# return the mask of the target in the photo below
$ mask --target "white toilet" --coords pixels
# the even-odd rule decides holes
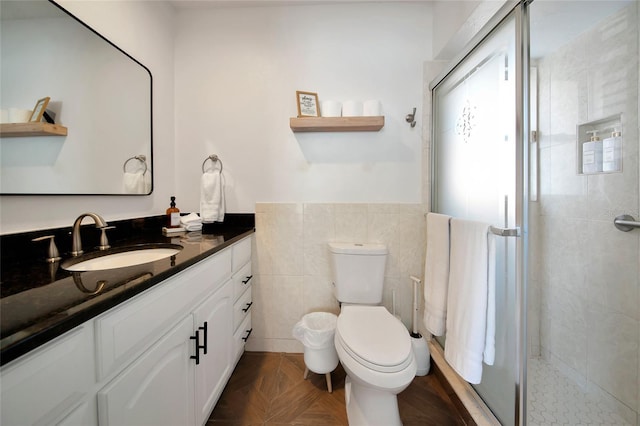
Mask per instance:
[[[396,395],[407,388],[415,376],[417,369],[409,333],[402,323],[381,305],[387,249],[382,244],[329,243],[333,267],[333,280],[336,298],[342,305],[335,332],[335,344],[339,359],[347,374],[345,385],[345,396],[349,426],[388,426],[401,425]]]

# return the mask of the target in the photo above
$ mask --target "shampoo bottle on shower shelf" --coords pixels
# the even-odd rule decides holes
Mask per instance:
[[[582,146],[582,172],[585,174],[590,174],[600,172],[602,172],[602,142],[597,135],[597,131],[594,130],[586,132],[592,134],[589,142],[584,142]]]
[[[609,138],[603,139],[603,171],[606,172],[622,171],[622,141],[621,132],[614,128],[614,130]]]
[[[167,222],[166,228],[175,228],[180,226],[180,210],[176,206],[175,200],[176,196],[171,196],[171,200],[170,207],[166,210]]]

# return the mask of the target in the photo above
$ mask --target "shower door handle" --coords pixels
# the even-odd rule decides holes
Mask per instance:
[[[508,237],[519,237],[520,235],[520,229],[519,227],[511,228],[500,228],[492,226],[490,226],[490,232],[495,235],[499,236]]]
[[[497,236],[508,237],[518,237],[521,235],[519,227],[511,228],[507,228],[508,223],[509,211],[509,196],[504,194],[503,206],[503,210],[504,224],[505,228],[501,228],[493,226],[489,226],[489,231],[493,234]]]
[[[640,228],[640,222],[636,221],[633,216],[627,214],[618,216],[614,220],[614,226],[619,230],[624,232],[628,232],[636,228]]]

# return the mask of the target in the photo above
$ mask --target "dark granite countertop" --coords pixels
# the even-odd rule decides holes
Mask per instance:
[[[59,267],[59,263],[49,264],[44,260],[49,242],[31,242],[33,238],[48,235],[56,235],[56,241],[63,261],[69,258],[71,227],[0,236],[0,366],[7,363],[138,294],[205,258],[252,234],[255,222],[253,214],[226,214],[225,222],[205,226],[202,232],[182,233],[169,236],[162,235],[165,216],[158,216],[111,222],[117,228],[107,231],[112,248],[149,243],[172,243],[184,247],[176,255],[150,263],[109,270],[71,273]],[[82,225],[82,242],[86,253],[96,250],[100,232],[92,225]]]

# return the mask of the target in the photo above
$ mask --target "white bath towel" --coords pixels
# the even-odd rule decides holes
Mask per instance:
[[[487,293],[487,319],[486,330],[485,349],[483,355],[484,363],[488,365],[494,365],[495,361],[495,343],[496,323],[495,319],[496,311],[495,307],[496,301],[496,240],[497,236],[488,231],[488,244],[487,263],[488,261],[487,284],[488,288]]]
[[[494,251],[489,245],[490,234],[488,225],[483,223],[451,218],[451,247],[449,285],[446,327],[445,359],[464,379],[473,384],[481,383],[483,358],[486,364],[493,363],[495,334],[495,302],[488,299],[494,298],[495,290],[494,269],[495,256]]]
[[[447,308],[447,298],[449,279],[449,228],[450,216],[434,213],[427,213],[427,245],[425,263],[424,298],[425,302],[424,317],[424,324],[428,331],[437,336],[445,334],[445,324]]]
[[[225,208],[224,179],[222,173],[218,170],[202,173],[201,182],[200,215],[203,223],[221,222],[224,220]]]
[[[145,181],[143,173],[144,171],[140,170],[135,172],[125,172],[123,175],[123,191],[127,194],[145,194]]]

